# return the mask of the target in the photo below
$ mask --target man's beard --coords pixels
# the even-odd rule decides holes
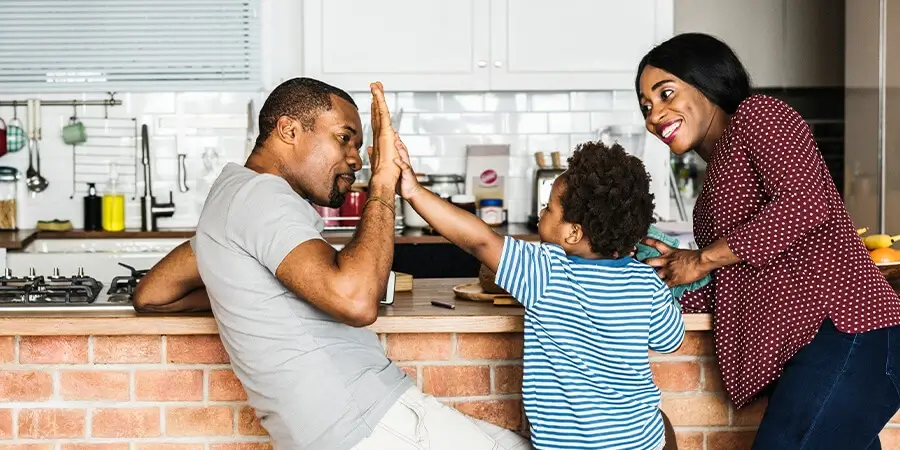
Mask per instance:
[[[339,181],[341,177],[338,176],[334,178],[333,184],[331,190],[329,194],[329,207],[333,208],[337,208],[341,206],[345,201],[346,193],[340,193]],[[354,177],[355,182],[355,175],[350,174],[350,176]]]

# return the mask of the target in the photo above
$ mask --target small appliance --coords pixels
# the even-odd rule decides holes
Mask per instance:
[[[565,171],[561,164],[560,157],[560,152],[551,152],[552,167],[548,167],[545,161],[544,152],[535,152],[535,158],[538,168],[534,173],[534,177],[532,199],[532,210],[528,222],[528,226],[533,230],[537,229],[540,213],[546,206],[549,201],[553,183],[557,177]]]

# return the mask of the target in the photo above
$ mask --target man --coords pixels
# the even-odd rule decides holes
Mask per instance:
[[[375,333],[364,327],[374,322],[385,291],[393,257],[394,197],[401,169],[394,163],[398,142],[380,83],[372,85],[372,124],[375,140],[370,155],[372,173],[366,205],[353,239],[338,253],[321,236],[323,221],[310,204],[339,207],[354,181],[354,172],[360,169],[361,123],[356,105],[346,92],[307,77],[287,81],[273,91],[261,109],[257,145],[244,166],[229,163],[212,186],[200,217],[195,237],[166,255],[140,282],[134,296],[135,307],[142,311],[193,311],[211,308],[235,372],[277,449],[387,449],[424,448],[509,449],[530,448],[530,444],[515,433],[466,416],[423,394],[406,374],[388,359]]]

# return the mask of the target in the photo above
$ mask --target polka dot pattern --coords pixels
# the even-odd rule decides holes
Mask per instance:
[[[797,112],[779,99],[756,94],[741,103],[709,161],[707,179],[694,209],[694,230],[697,243],[703,248],[724,237],[730,248],[743,262],[715,271],[712,283],[681,298],[685,312],[714,312],[715,324],[715,345],[724,383],[731,400],[739,407],[753,400],[763,388],[780,376],[784,364],[805,344],[811,342],[825,317],[832,319],[839,330],[853,334],[900,324],[900,299],[873,263],[855,229],[808,126]]]

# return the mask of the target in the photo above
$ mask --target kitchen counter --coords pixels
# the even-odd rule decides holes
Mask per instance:
[[[521,332],[523,328],[523,308],[513,306],[503,306],[456,299],[451,288],[458,284],[476,282],[476,279],[416,279],[412,292],[397,292],[393,305],[381,307],[378,320],[369,327],[379,333],[443,333],[447,332],[488,333]],[[68,315],[40,316],[29,316],[23,314],[0,316],[0,336],[97,335],[182,335],[217,334],[217,327],[214,318],[208,313],[172,314],[168,315],[127,313],[82,313],[75,317]],[[692,331],[712,330],[712,317],[707,314],[685,314],[686,328]],[[431,305],[432,300],[454,303],[457,308],[449,309]]]
[[[127,229],[121,232],[92,231],[76,230],[54,232],[34,230],[0,231],[0,247],[10,250],[23,249],[36,239],[124,239],[170,238],[172,239],[192,237],[196,230],[192,228],[179,228],[177,229],[165,229],[154,232],[146,232],[139,229]],[[421,244],[450,243],[441,236],[425,234],[422,230],[408,228],[396,233],[395,244]],[[525,224],[509,224],[511,225],[495,228],[498,233],[528,240],[538,240],[538,235]],[[326,231],[322,234],[330,244],[341,245],[347,244],[353,236],[353,231]]]

